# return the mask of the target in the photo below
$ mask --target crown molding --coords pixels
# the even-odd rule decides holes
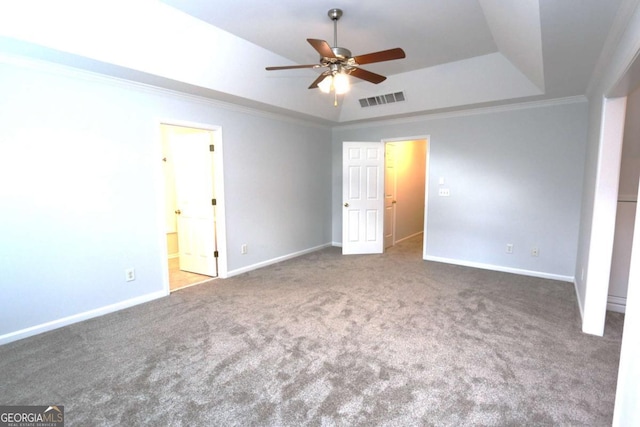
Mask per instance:
[[[180,91],[109,75],[35,58],[0,52],[0,64],[5,64],[72,79],[80,80],[134,90],[138,92],[154,95],[168,96],[177,99],[181,99],[211,107],[222,108],[230,111],[311,127],[323,129],[331,129],[332,123],[323,124],[312,120],[307,120],[282,113],[282,114],[241,105],[234,103]]]
[[[0,63],[6,64],[73,79],[78,79],[90,82],[115,86],[153,95],[169,96],[174,99],[181,99],[191,102],[195,102],[210,107],[222,108],[229,111],[321,129],[344,130],[413,123],[425,121],[485,114],[576,103],[587,102],[587,98],[583,95],[570,97],[525,102],[477,108],[470,108],[446,112],[428,113],[406,117],[385,119],[381,118],[363,122],[341,124],[337,122],[323,124],[312,120],[306,120],[282,113],[273,112],[258,108],[254,108],[216,99],[109,75],[35,58],[0,52]]]
[[[541,100],[477,108],[471,108],[453,111],[433,113],[427,113],[409,117],[389,119],[381,119],[370,122],[361,122],[354,124],[336,125],[331,128],[335,130],[343,130],[356,129],[403,124],[462,117],[512,111],[535,108],[539,108],[569,104],[588,102],[587,96],[582,95],[577,96],[558,98],[546,100]]]
[[[597,61],[588,84],[586,93],[590,98],[602,83],[602,79],[606,70],[609,65],[618,45],[620,42],[640,2],[640,0],[627,0],[622,2],[615,17]]]

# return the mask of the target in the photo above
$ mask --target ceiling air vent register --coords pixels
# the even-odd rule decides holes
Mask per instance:
[[[360,106],[363,108],[368,107],[387,104],[405,101],[405,96],[403,91],[397,92],[383,95],[365,98],[359,99]]]

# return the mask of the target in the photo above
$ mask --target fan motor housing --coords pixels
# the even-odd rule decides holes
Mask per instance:
[[[340,47],[332,47],[331,50],[333,51],[334,55],[340,59],[346,59],[351,57],[351,53],[348,49]]]

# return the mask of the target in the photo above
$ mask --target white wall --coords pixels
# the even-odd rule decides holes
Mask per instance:
[[[346,140],[380,140],[412,135],[430,135],[429,190],[427,236],[427,256],[439,260],[573,281],[578,233],[587,123],[587,102],[574,100],[566,103],[509,110],[487,110],[465,115],[424,117],[410,120],[338,127],[333,130],[333,241],[341,241],[341,143]],[[444,177],[451,197],[438,197],[438,177]],[[505,254],[506,243],[514,244],[514,254]],[[534,245],[539,248],[539,257],[532,257],[529,252]]]
[[[330,132],[328,128],[148,88],[44,64],[25,63],[5,57],[0,62],[0,177],[1,181],[0,246],[0,344],[72,322],[165,295],[166,230],[161,165],[160,122],[164,120],[220,125],[224,147],[225,203],[229,274],[330,243],[331,153]],[[136,269],[136,281],[125,282],[124,270],[130,266]],[[247,243],[250,253],[241,256],[240,244]]]

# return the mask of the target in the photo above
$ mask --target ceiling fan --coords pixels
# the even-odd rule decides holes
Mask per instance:
[[[352,57],[350,50],[338,46],[337,39],[337,22],[343,14],[341,9],[333,8],[328,11],[328,15],[334,23],[334,47],[330,46],[326,41],[317,39],[306,39],[320,55],[320,60],[318,64],[266,67],[267,71],[310,68],[327,68],[309,87],[309,89],[318,88],[324,92],[329,93],[332,89],[336,95],[345,93],[349,88],[348,75],[377,84],[383,82],[387,77],[359,68],[362,65],[405,58],[405,52],[400,48],[396,48]]]

